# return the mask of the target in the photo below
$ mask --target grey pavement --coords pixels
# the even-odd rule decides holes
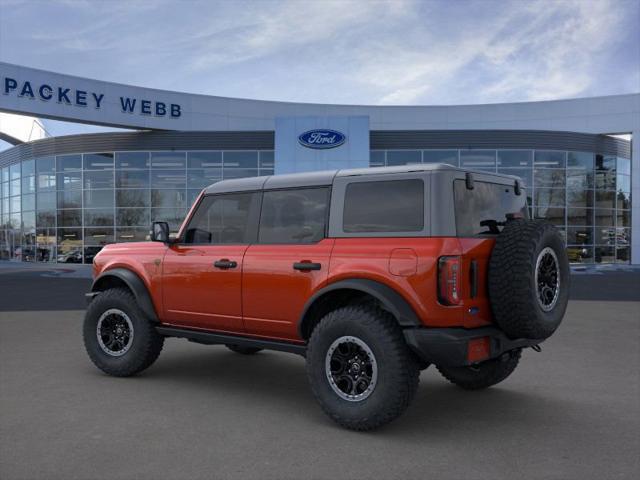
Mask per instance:
[[[13,479],[290,479],[423,478],[446,479],[635,479],[640,478],[640,275],[627,272],[621,279],[605,275],[583,275],[574,286],[574,298],[590,295],[591,300],[572,299],[565,321],[555,336],[544,343],[541,354],[527,349],[516,372],[502,384],[482,392],[467,392],[448,384],[432,367],[423,372],[416,399],[402,418],[378,431],[363,434],[343,430],[326,418],[311,396],[301,356],[265,351],[253,356],[237,355],[220,346],[203,346],[176,339],[168,340],[158,362],[138,377],[122,379],[108,377],[94,368],[84,352],[81,339],[82,310],[61,310],[63,298],[76,295],[65,284],[79,279],[33,280],[41,274],[33,271],[31,289],[22,296],[22,302],[35,308],[0,309],[0,479]],[[53,295],[65,288],[51,310],[39,309],[34,297]],[[7,286],[23,273],[0,276],[0,306],[7,303]],[[610,288],[619,291],[619,301],[602,300]]]

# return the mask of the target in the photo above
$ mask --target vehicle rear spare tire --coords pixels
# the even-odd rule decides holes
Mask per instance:
[[[497,239],[490,259],[488,277],[488,289],[495,322],[510,338],[546,339],[557,329],[565,313],[569,292],[569,264],[563,240],[558,230],[546,221],[517,219],[508,222]]]

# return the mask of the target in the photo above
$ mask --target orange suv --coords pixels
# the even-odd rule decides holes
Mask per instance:
[[[129,376],[146,369],[157,359],[166,337],[179,337],[203,344],[221,344],[238,353],[252,355],[266,348],[305,355],[309,382],[322,409],[343,427],[366,431],[393,420],[406,409],[417,389],[420,370],[433,364],[448,381],[467,389],[481,389],[502,381],[514,371],[525,347],[535,348],[556,330],[564,314],[568,300],[569,267],[560,232],[546,222],[529,220],[524,189],[517,177],[481,172],[469,172],[447,165],[414,165],[408,166],[285,175],[228,180],[211,185],[201,193],[175,238],[170,237],[167,223],[154,222],[150,242],[113,244],[104,248],[94,259],[94,280],[84,323],[84,343],[94,365],[110,375]]]

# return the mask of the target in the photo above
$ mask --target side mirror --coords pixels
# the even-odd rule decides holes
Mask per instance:
[[[167,243],[169,242],[169,226],[167,222],[153,222],[151,230],[151,241]]]

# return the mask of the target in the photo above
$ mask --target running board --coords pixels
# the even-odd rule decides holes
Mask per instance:
[[[167,327],[156,327],[157,332],[164,336],[170,337],[185,338],[193,342],[210,345],[221,344],[230,344],[247,347],[253,347],[293,353],[306,356],[306,345],[281,341],[277,341],[232,335],[187,329],[183,328]]]

